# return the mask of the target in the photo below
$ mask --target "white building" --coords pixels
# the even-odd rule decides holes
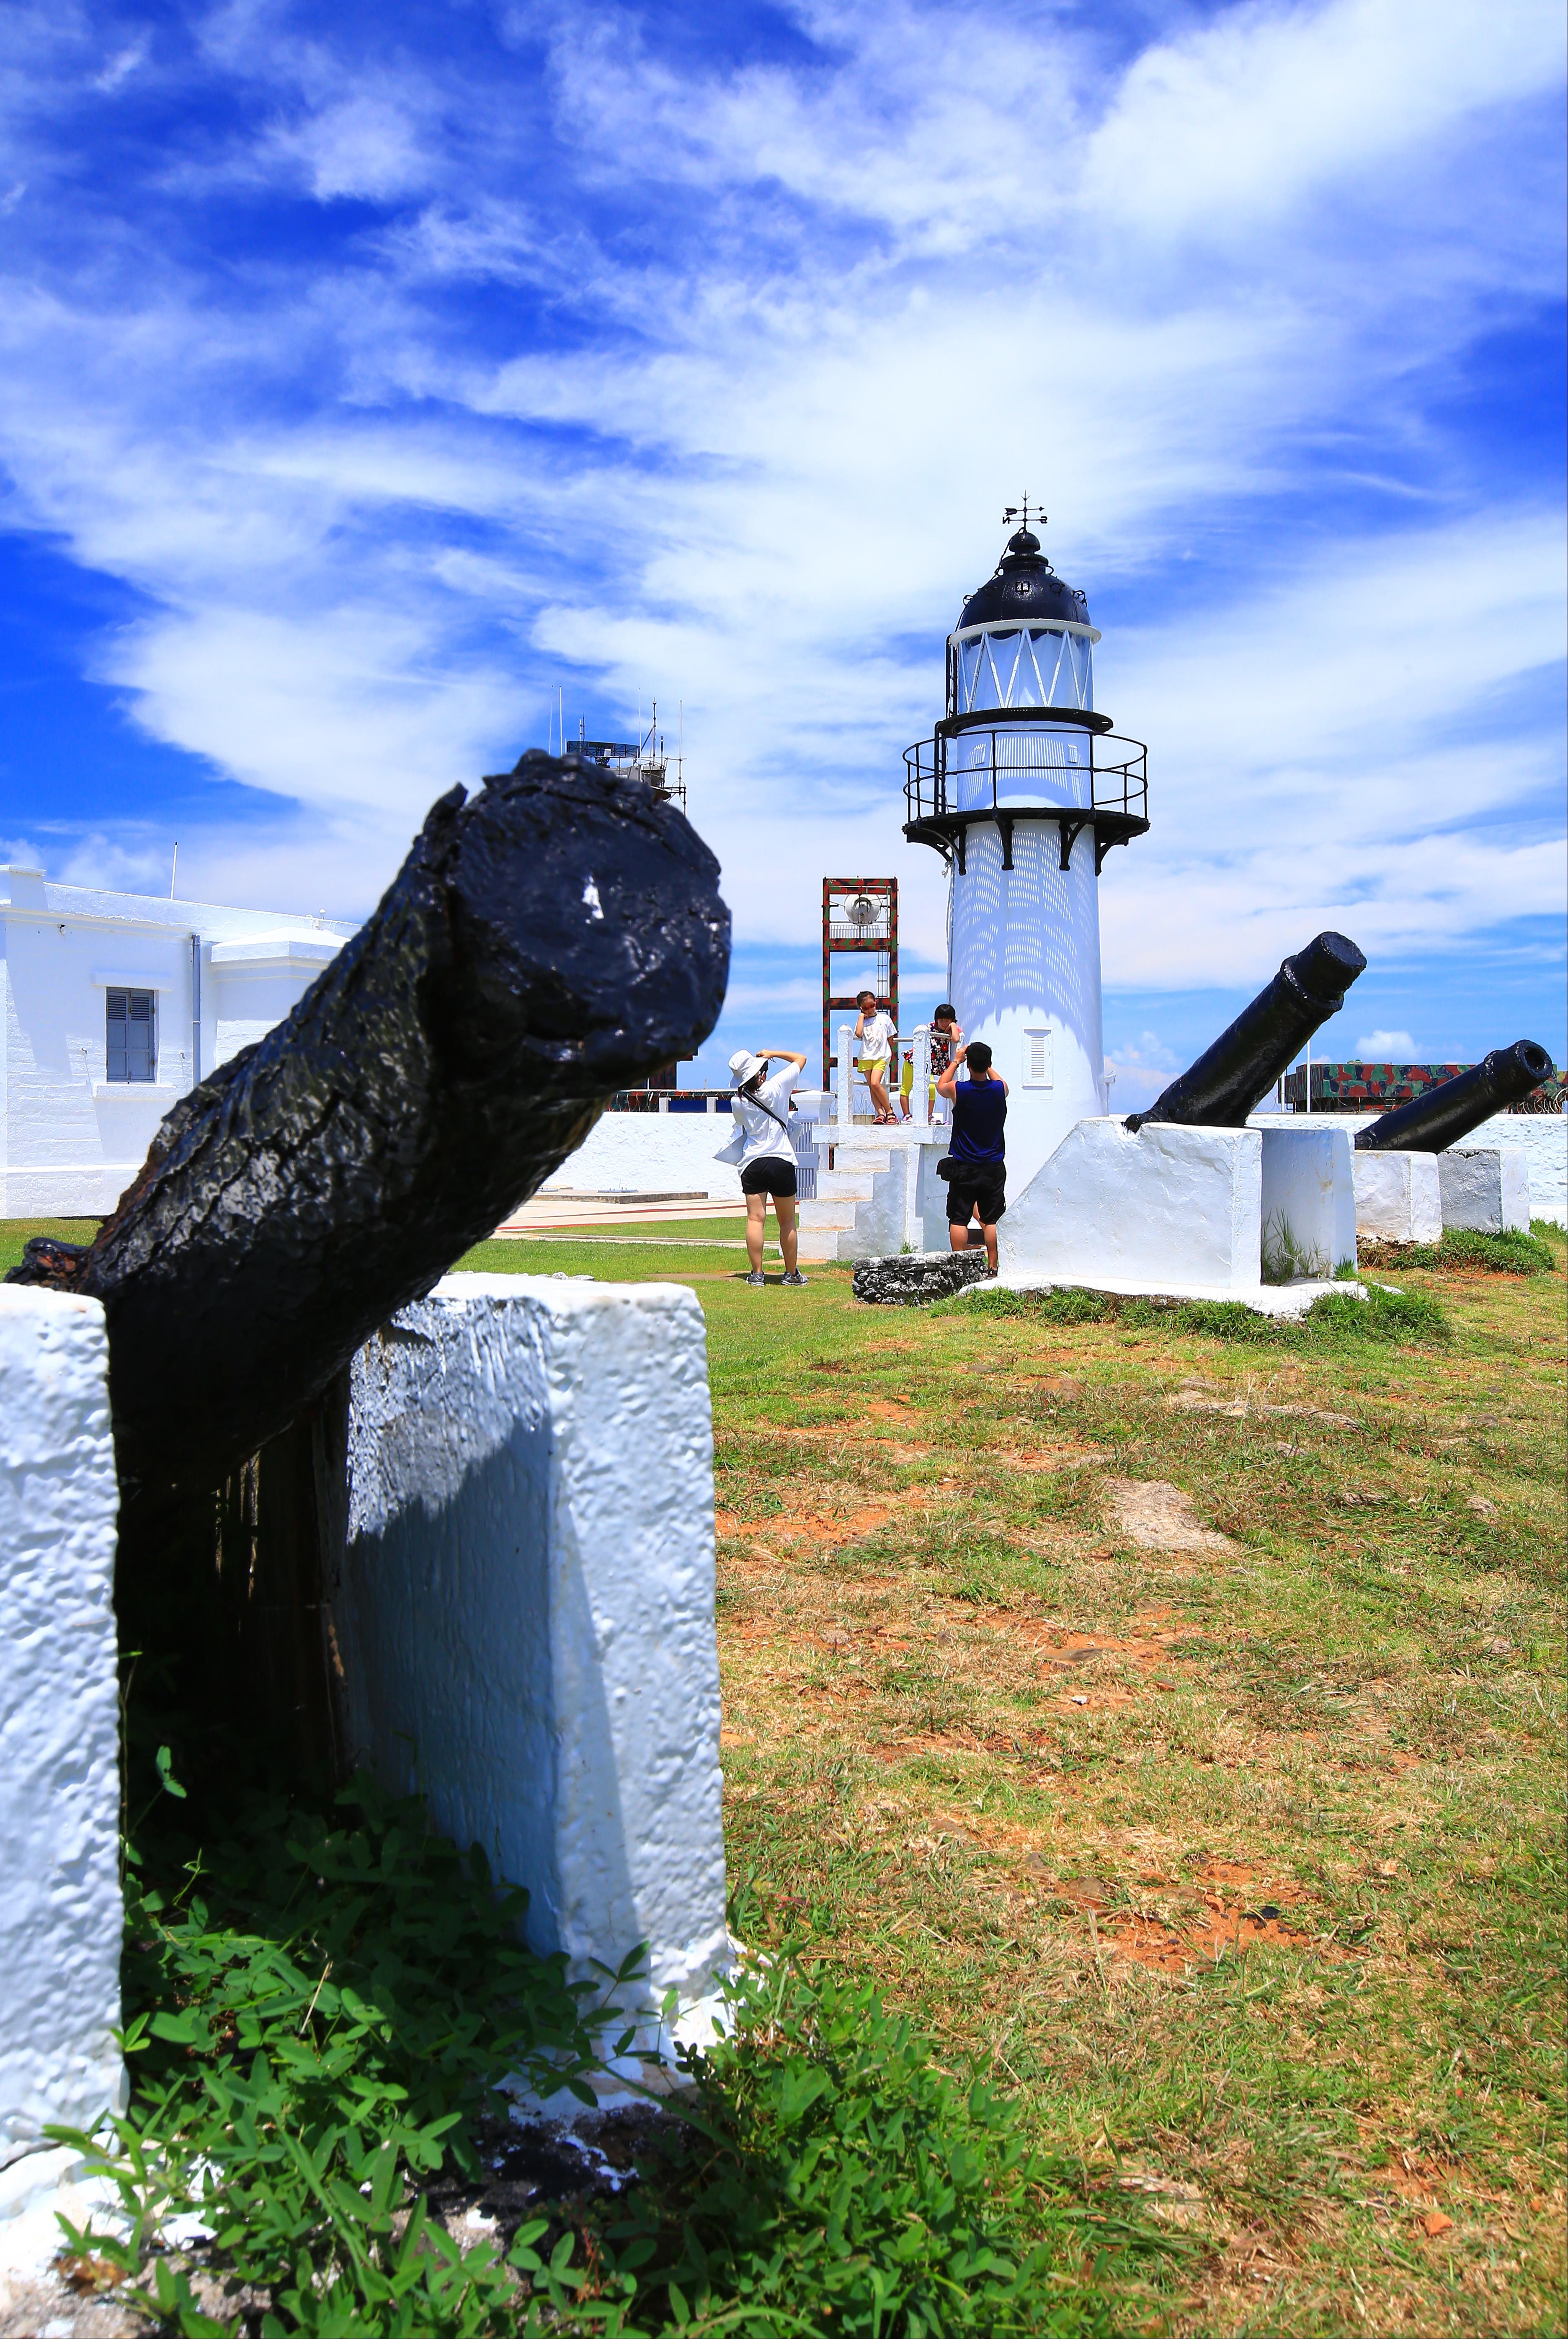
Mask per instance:
[[[906,838],[937,848],[950,868],[948,992],[968,1039],[986,1041],[1010,1090],[1006,1142],[1009,1190],[1019,1192],[1078,1120],[1108,1111],[1101,1029],[1099,881],[1106,852],[1148,830],[1143,747],[1111,736],[1109,718],[1095,710],[1092,650],[1099,639],[1083,595],[1057,577],[1027,524],[1012,535],[992,577],[966,600],[946,648],[946,711],[932,737],[906,751]]]
[[[51,883],[38,868],[0,865],[0,1217],[105,1215],[142,1163],[160,1120],[199,1079],[279,1022],[355,928],[351,923]]]

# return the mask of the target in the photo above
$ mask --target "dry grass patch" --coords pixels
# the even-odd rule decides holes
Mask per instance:
[[[1563,1278],[1444,1284],[1456,1335],[1449,1348],[1249,1357],[1192,1336],[944,1314],[888,1320],[817,1282],[788,1325],[710,1301],[722,1508],[740,1539],[720,1544],[729,1849],[742,1929],[864,1969],[959,2052],[980,2052],[1028,2100],[1039,2138],[1080,2156],[1087,2183],[1129,2191],[1197,2240],[1151,2324],[1173,2333],[1543,2332],[1561,2326],[1561,1908]],[[1182,1534],[1176,1548],[1139,1545],[1125,1522],[1156,1512]]]

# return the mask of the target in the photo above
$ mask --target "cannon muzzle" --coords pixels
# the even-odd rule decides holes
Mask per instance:
[[[1482,1061],[1387,1112],[1355,1137],[1356,1150],[1438,1153],[1458,1141],[1494,1114],[1523,1100],[1553,1075],[1554,1068],[1548,1051],[1531,1041],[1522,1040],[1506,1049],[1492,1051]]]
[[[1147,1121],[1240,1128],[1311,1035],[1342,1006],[1345,993],[1368,962],[1355,943],[1332,930],[1320,934],[1302,951],[1283,962],[1277,976],[1190,1068],[1169,1085],[1146,1112],[1127,1116],[1126,1127],[1133,1132]]]

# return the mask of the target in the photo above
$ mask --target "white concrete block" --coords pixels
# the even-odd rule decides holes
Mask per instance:
[[[1514,1147],[1487,1148],[1455,1146],[1435,1157],[1440,1183],[1442,1219],[1445,1229],[1495,1233],[1513,1230],[1528,1232],[1531,1214],[1528,1165],[1524,1150]]]
[[[113,1596],[118,1500],[107,1393],[107,1349],[103,1309],[95,1300],[0,1284],[0,2166],[43,2146],[46,2123],[91,2127],[125,2102],[124,2070],[112,2035],[120,2019],[119,1968],[123,1911],[118,1867],[120,1788],[116,1634]]]
[[[1261,1241],[1264,1269],[1271,1281],[1330,1277],[1338,1267],[1356,1261],[1356,1214],[1352,1148],[1348,1133],[1340,1127],[1299,1128],[1262,1130]]]
[[[1262,1140],[1259,1131],[1149,1124],[1133,1135],[1119,1118],[1080,1120],[1009,1206],[999,1228],[999,1257],[1002,1275],[1038,1272],[1054,1282],[1126,1282],[1160,1290],[1174,1285],[1219,1290],[1259,1285]]]
[[[653,2001],[673,1985],[684,2002],[697,1998],[728,1954],[720,1791],[711,1424],[703,1312],[685,1288],[454,1274],[360,1351],[351,1371],[348,1546],[331,1603],[345,1670],[350,1739],[388,1785],[425,1793],[435,1819],[459,1843],[481,1843],[496,1872],[531,1894],[526,1934],[540,1952],[564,1951],[582,1979],[647,1940]]]
[[[1352,1151],[1357,1231],[1362,1240],[1381,1242],[1435,1244],[1441,1238],[1443,1222],[1437,1156],[1410,1152]]]

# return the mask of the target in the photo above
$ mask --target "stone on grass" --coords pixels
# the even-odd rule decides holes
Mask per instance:
[[[1190,1497],[1170,1484],[1109,1478],[1105,1483],[1106,1503],[1112,1525],[1125,1540],[1142,1549],[1178,1552],[1204,1550],[1231,1552],[1238,1548],[1229,1537],[1201,1524],[1194,1515]]]
[[[867,1304],[926,1305],[956,1293],[985,1278],[988,1262],[983,1248],[972,1248],[964,1251],[933,1251],[882,1257],[855,1262],[853,1279],[853,1298]]]

